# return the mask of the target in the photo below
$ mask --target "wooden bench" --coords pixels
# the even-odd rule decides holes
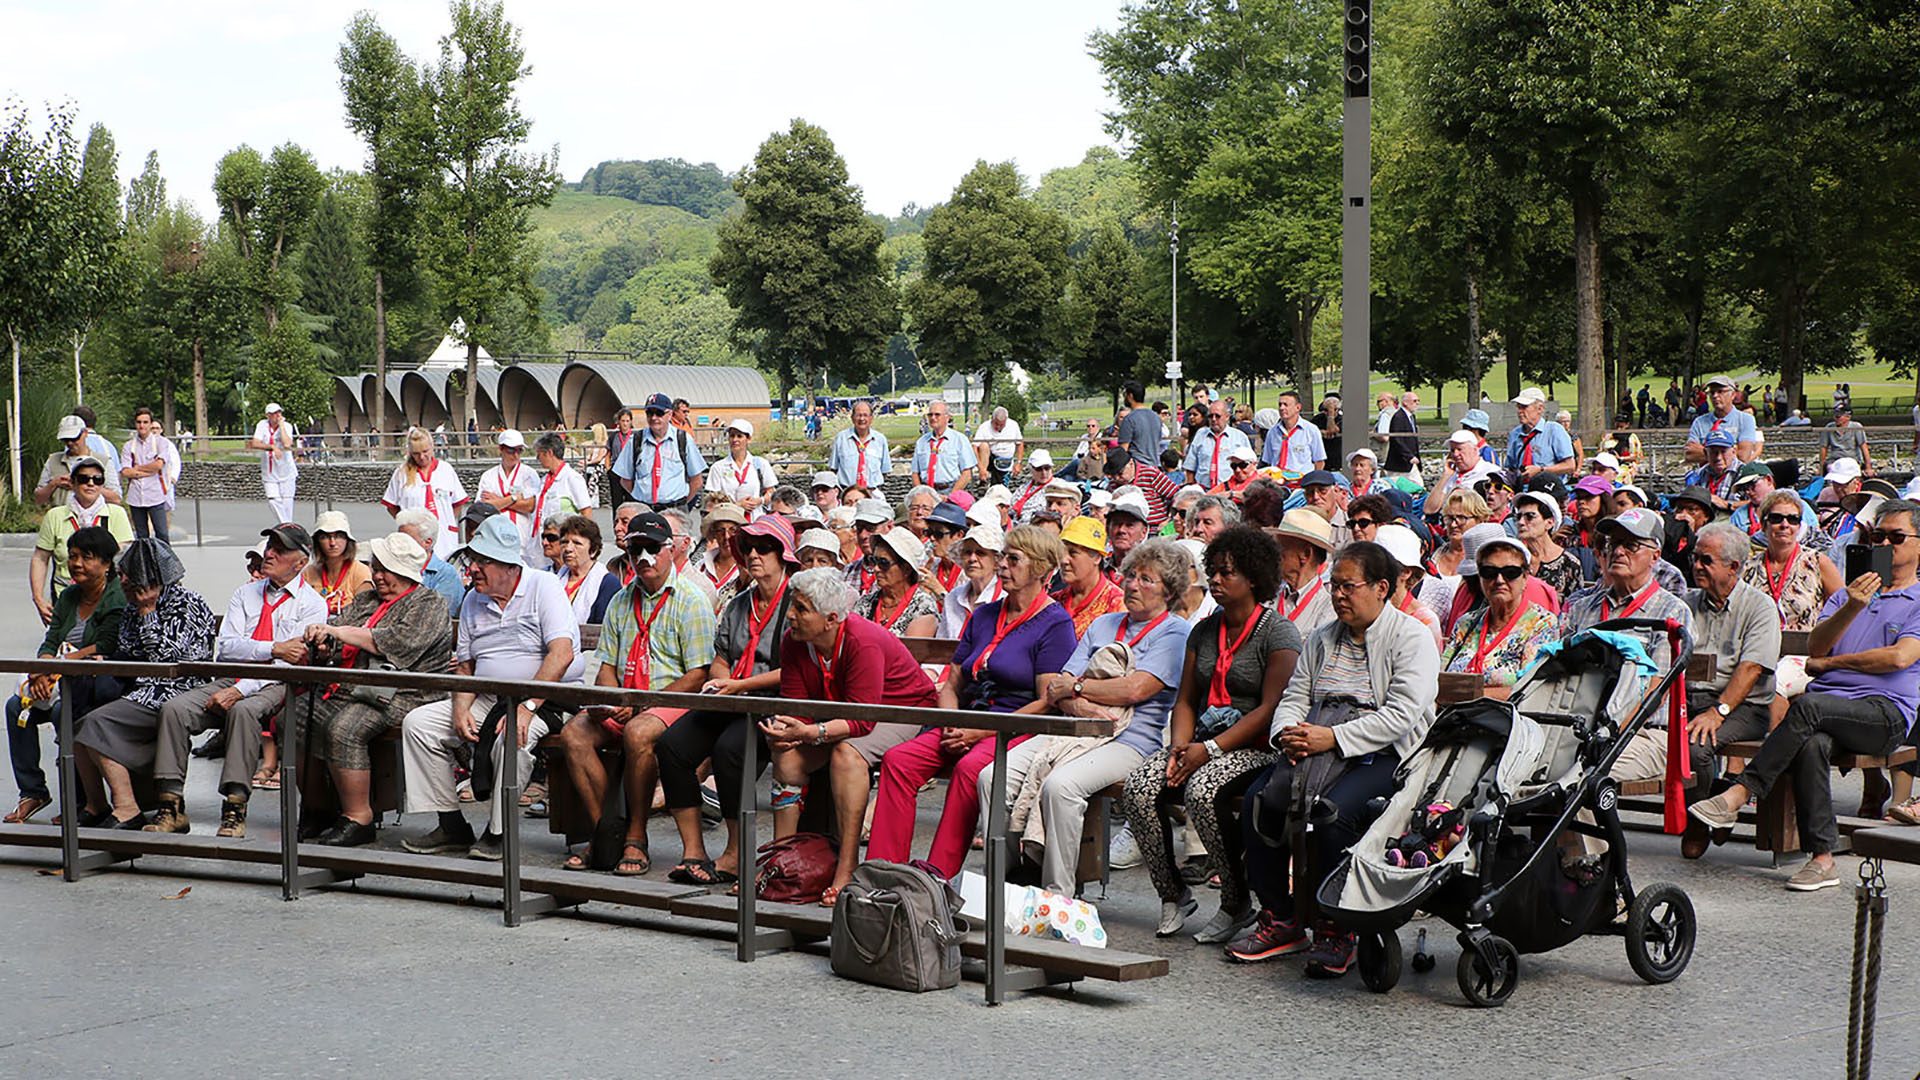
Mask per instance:
[[[1801,843],[1797,828],[1797,810],[1792,782],[1778,782],[1751,815],[1755,833],[1755,848],[1777,855],[1800,850]],[[1839,769],[1891,768],[1916,761],[1916,749],[1911,746],[1901,746],[1885,756],[1855,754],[1837,749],[1831,754],[1830,765]],[[1884,825],[1880,820],[1837,814],[1837,823],[1843,849],[1854,832]],[[1758,739],[1728,744],[1722,754],[1730,759],[1751,760],[1762,744]],[[1911,788],[1911,775],[1898,771],[1894,776],[1894,799],[1902,802],[1906,793],[1901,788]]]

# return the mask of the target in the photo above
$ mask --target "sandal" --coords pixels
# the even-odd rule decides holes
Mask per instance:
[[[269,770],[265,767],[258,769],[250,781],[252,789],[274,791],[280,789],[279,771],[277,766]]]
[[[592,851],[591,844],[587,844],[578,852],[570,853],[561,865],[562,870],[583,872],[592,870]]]
[[[822,892],[819,902],[819,906],[830,908],[835,907],[842,887],[830,885]]]
[[[8,824],[28,823],[37,814],[52,804],[49,798],[31,797],[22,797],[15,809],[4,818],[4,822]]]
[[[621,858],[611,873],[619,876],[640,876],[649,872],[651,868],[650,858],[645,847],[635,843],[628,843],[623,846]],[[637,852],[637,857],[629,854]]]
[[[1889,808],[1886,814],[1886,820],[1911,825],[1920,825],[1920,797],[1915,797]]]
[[[519,801],[521,808],[528,808],[536,802],[542,802],[546,800],[548,793],[546,784],[535,782],[527,786],[522,793]]]
[[[668,880],[682,884],[701,886],[709,886],[738,883],[738,874],[716,868],[714,860],[708,859],[682,859],[668,875]]]

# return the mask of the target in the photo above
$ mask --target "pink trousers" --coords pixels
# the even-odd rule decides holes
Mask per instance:
[[[921,786],[949,764],[952,768],[949,789],[928,860],[949,878],[960,871],[973,838],[979,817],[978,774],[993,761],[994,739],[985,738],[957,757],[941,749],[939,730],[925,732],[887,751],[882,759],[879,785],[866,857],[906,863],[909,859],[915,823],[916,799]],[[1028,736],[1017,736],[1010,745],[1022,743]]]

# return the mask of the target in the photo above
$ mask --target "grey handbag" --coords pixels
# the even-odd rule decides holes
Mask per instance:
[[[363,684],[357,684],[351,687],[348,697],[351,702],[368,705],[384,710],[401,689],[397,686],[391,685],[382,686]],[[368,665],[366,670],[389,672],[395,672],[399,670],[389,662],[382,659],[376,659]]]
[[[960,898],[949,884],[914,866],[872,859],[856,868],[849,884],[841,890],[835,905],[830,950],[830,968],[841,977],[914,992],[956,987],[960,977],[960,942],[967,930],[966,921],[957,915]]]

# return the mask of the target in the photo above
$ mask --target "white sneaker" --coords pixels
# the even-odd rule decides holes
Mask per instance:
[[[1130,830],[1130,824],[1123,823],[1118,831],[1112,835],[1108,856],[1108,862],[1111,869],[1122,870],[1138,867],[1144,862],[1144,857]]]

